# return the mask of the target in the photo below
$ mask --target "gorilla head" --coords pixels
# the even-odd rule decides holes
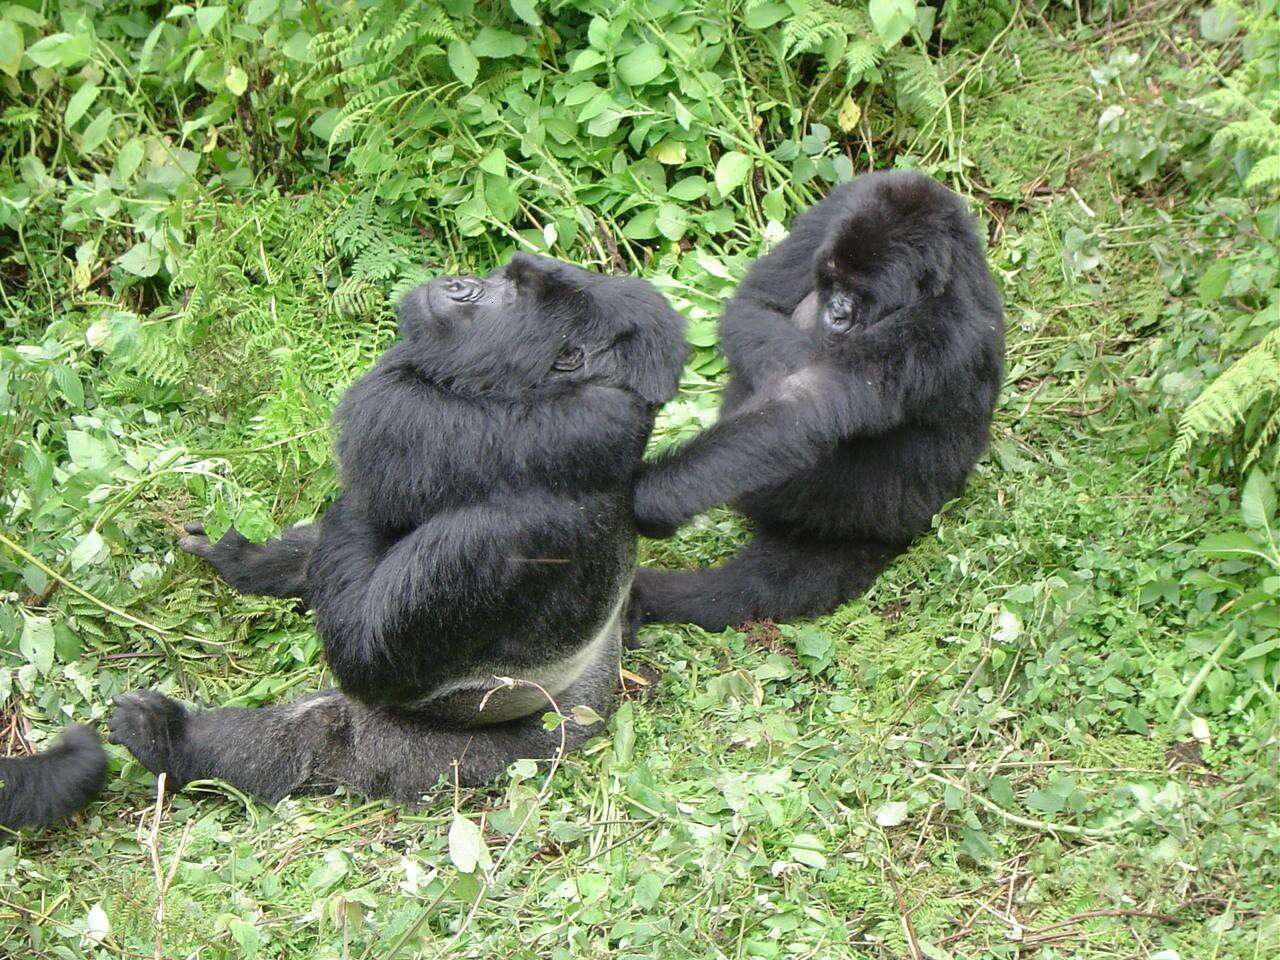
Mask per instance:
[[[597,274],[563,262],[518,252],[507,265],[485,276],[443,276],[410,291],[399,304],[400,327],[405,340],[412,344],[416,364],[428,378],[448,382],[454,390],[479,390],[489,395],[514,394],[559,396],[588,385],[629,391],[653,406],[673,396],[683,360],[682,322],[654,287],[635,278]]]
[[[951,275],[954,243],[971,243],[970,217],[958,197],[923,174],[897,171],[862,175],[838,199],[842,209],[832,212],[834,227],[814,259],[815,290],[802,300],[793,313],[793,323],[834,348],[848,334],[869,327],[888,315],[945,291]]]

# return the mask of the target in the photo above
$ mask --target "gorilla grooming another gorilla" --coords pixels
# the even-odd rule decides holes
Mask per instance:
[[[547,731],[541,718],[552,696],[563,711],[580,704],[607,715],[617,681],[621,612],[633,576],[636,544],[631,491],[658,404],[674,394],[685,351],[680,318],[651,286],[637,279],[603,276],[551,260],[521,254],[486,278],[444,277],[413,290],[400,304],[401,339],[346,394],[336,414],[343,492],[317,525],[291,528],[279,539],[258,546],[232,530],[213,545],[194,524],[180,546],[208,561],[241,592],[300,598],[311,607],[338,687],[270,708],[192,711],[154,690],[118,696],[110,733],[153,772],[166,772],[175,787],[197,778],[218,777],[264,800],[343,785],[363,794],[413,802],[445,775],[467,785],[489,781],[518,758],[550,758],[565,738],[570,749],[593,732],[571,723],[565,731]],[[504,686],[495,675],[528,682]]]
[[[724,312],[720,331],[731,374],[718,423],[649,464],[636,485],[636,516],[642,534],[664,537],[698,513],[730,501],[756,523],[757,537],[721,567],[690,572],[639,569],[633,589],[632,622],[689,622],[713,631],[754,619],[786,620],[822,614],[863,590],[913,538],[929,528],[933,514],[959,491],[985,446],[1003,371],[1003,311],[975,226],[959,197],[923,175],[909,172],[870,173],[840,187],[796,220],[788,239],[754,265]]]

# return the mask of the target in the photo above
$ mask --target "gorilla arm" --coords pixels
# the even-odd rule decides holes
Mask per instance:
[[[369,525],[340,498],[326,515],[308,575],[319,634],[324,638],[330,667],[345,691],[375,704],[429,696],[435,673],[469,656],[458,646],[459,629],[484,619],[486,610],[504,605],[502,599],[519,582],[520,590],[540,589],[530,578],[558,575],[557,561],[576,555],[573,512],[562,499],[546,496],[515,497],[500,507],[478,504],[440,512],[396,541]],[[552,559],[527,556],[533,552],[559,554]],[[466,635],[482,635],[483,627],[465,628]]]
[[[902,424],[909,414],[927,404],[935,378],[948,378],[947,363],[954,351],[944,335],[924,339],[920,326],[891,317],[862,334],[855,358],[838,369],[836,362],[813,360],[807,366],[763,386],[743,407],[678,447],[647,463],[637,479],[635,515],[639,531],[649,537],[670,536],[678,526],[700,513],[754,491],[782,483],[820,463],[843,439],[883,434]]]

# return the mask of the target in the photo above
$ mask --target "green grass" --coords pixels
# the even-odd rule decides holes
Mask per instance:
[[[1169,469],[1168,453],[1184,403],[1250,340],[1224,333],[1253,288],[1275,282],[1254,224],[1258,200],[1220,200],[1225,173],[1196,165],[1208,121],[1190,115],[1158,177],[1138,179],[1098,135],[1098,113],[1118,94],[1092,77],[1123,43],[1140,53],[1142,82],[1121,81],[1129,118],[1165,116],[1150,88],[1188,74],[1186,54],[1203,46],[1194,17],[1088,23],[1026,10],[932,61],[948,100],[927,110],[894,94],[905,73],[890,44],[882,74],[812,93],[819,40],[800,58],[758,2],[710,67],[724,85],[701,99],[686,91],[688,38],[720,32],[734,5],[701,2],[685,13],[646,3],[611,20],[626,43],[651,39],[668,71],[635,87],[616,136],[598,126],[557,141],[554,118],[578,113],[566,51],[585,48],[589,16],[512,3],[555,26],[557,40],[507,11],[447,2],[379,12],[374,35],[352,39],[357,12],[329,4],[234,4],[207,29],[179,11],[143,70],[139,57],[152,21],[123,3],[120,22],[74,4],[59,26],[73,35],[91,21],[98,46],[88,60],[0,76],[0,291],[1,504],[0,684],[10,745],[40,744],[70,719],[102,724],[112,694],[147,685],[199,702],[259,705],[327,685],[311,621],[276,601],[239,597],[172,546],[178,524],[195,516],[264,533],[319,511],[336,488],[326,418],[343,389],[393,338],[390,297],[431,270],[490,266],[522,239],[583,264],[632,268],[657,283],[690,318],[697,352],[655,442],[669,442],[712,417],[721,367],[710,322],[768,231],[843,175],[835,161],[922,164],[966,194],[992,232],[990,259],[1006,297],[1009,372],[988,457],[928,534],[863,596],[819,621],[715,635],[680,626],[649,629],[623,666],[644,677],[602,735],[547,778],[517,773],[488,791],[442,789],[419,811],[339,795],[261,806],[212,781],[157,800],[155,780],[115,747],[105,797],[67,826],[0,838],[0,954],[17,957],[526,958],[1264,958],[1280,947],[1276,742],[1275,587],[1250,565],[1200,550],[1207,535],[1245,530],[1228,454]],[[727,555],[749,533],[722,509],[643,551],[652,563],[693,566]],[[493,867],[463,875],[450,859],[448,832],[457,812],[483,827]],[[1194,293],[1198,277],[1220,252],[1244,263],[1221,299]],[[520,128],[494,104],[532,117],[543,104],[549,145],[520,154]],[[715,186],[718,158],[735,149],[753,160],[751,179]],[[0,21],[20,23],[27,47],[58,26],[0,6]],[[454,77],[479,48],[477,102],[459,102]],[[103,92],[68,128],[66,104],[88,82]],[[686,152],[683,164],[657,164],[645,154],[670,140]],[[117,176],[133,136],[147,149],[138,173]],[[851,93],[864,120],[845,134],[834,120]],[[103,147],[85,141],[102,106],[114,110]],[[674,95],[701,112],[687,128],[665,114]],[[309,64],[289,42],[295,31],[320,35]],[[508,51],[492,27],[545,44]],[[639,148],[624,138],[653,117],[657,132]],[[667,191],[685,176],[704,183],[672,198]],[[585,5],[607,21],[616,5]]]

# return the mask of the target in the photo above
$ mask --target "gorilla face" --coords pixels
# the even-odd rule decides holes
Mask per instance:
[[[506,265],[485,276],[441,276],[407,293],[398,307],[401,329],[416,366],[425,376],[464,392],[559,394],[571,389],[592,386],[624,390],[638,395],[648,404],[660,403],[674,394],[683,360],[682,321],[653,287],[638,279],[597,274],[556,260],[519,253]]]
[[[953,248],[959,238],[969,237],[968,219],[961,202],[946,189],[921,175],[896,173],[863,175],[840,200],[843,208],[815,258],[814,291],[793,310],[792,322],[829,346],[900,311],[943,294],[951,278]]]

